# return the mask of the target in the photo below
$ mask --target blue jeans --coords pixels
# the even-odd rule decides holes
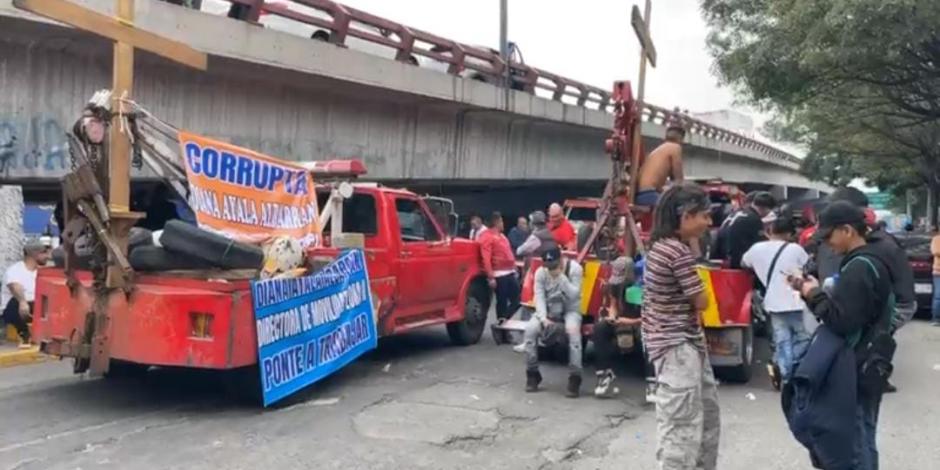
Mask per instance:
[[[803,317],[803,311],[778,312],[771,312],[770,316],[772,324],[774,341],[776,349],[775,354],[775,360],[780,371],[783,381],[788,381],[793,371],[793,366],[805,353],[809,343],[810,337],[805,327]]]
[[[876,435],[878,418],[880,407],[881,397],[868,397],[860,396],[856,410],[857,439],[855,445],[855,461],[852,470],[879,470],[879,456],[876,443]]]
[[[933,287],[932,310],[932,319],[935,321],[940,321],[940,276],[933,276]]]
[[[639,206],[655,207],[661,194],[657,190],[653,189],[646,189],[644,190],[639,190],[636,195],[634,203]]]

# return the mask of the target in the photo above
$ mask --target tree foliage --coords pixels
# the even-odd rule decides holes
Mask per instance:
[[[776,115],[768,127],[775,137],[801,144],[809,150],[803,169],[809,176],[835,184],[843,184],[859,176],[882,188],[899,191],[927,185],[936,195],[940,190],[940,0],[701,0],[701,8],[710,29],[708,47],[715,60],[715,70],[721,81],[751,103]]]

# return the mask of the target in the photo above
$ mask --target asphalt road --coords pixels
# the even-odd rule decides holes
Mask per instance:
[[[57,362],[0,369],[0,469],[474,469],[593,469],[624,468],[654,470],[655,425],[652,409],[640,405],[642,382],[632,367],[625,367],[619,380],[620,397],[603,401],[587,396],[574,400],[563,398],[566,369],[557,363],[544,366],[544,392],[524,394],[523,356],[494,345],[488,333],[479,345],[465,348],[451,347],[443,330],[434,329],[382,342],[380,349],[281,406],[266,410],[239,403],[226,394],[217,375],[173,370],[152,370],[144,379],[116,381],[72,376],[69,363]],[[895,380],[901,391],[885,399],[879,440],[884,470],[936,469],[940,451],[935,436],[940,433],[940,329],[916,322],[902,330]],[[750,385],[721,385],[723,431],[720,464],[722,470],[810,469],[807,458],[789,434],[780,412],[778,395],[770,389],[765,373],[758,369]],[[583,389],[593,388],[593,376]]]

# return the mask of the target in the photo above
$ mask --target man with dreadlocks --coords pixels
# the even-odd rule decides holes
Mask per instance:
[[[661,470],[683,470],[694,469],[715,470],[720,437],[720,416],[716,383],[708,358],[704,333],[700,315],[709,306],[705,286],[695,270],[695,259],[688,244],[710,229],[710,199],[698,185],[685,183],[672,187],[663,194],[656,207],[651,238],[652,245],[647,256],[644,278],[644,300],[642,312],[642,331],[649,358],[655,368],[656,378],[655,400],[658,429],[657,457]]]

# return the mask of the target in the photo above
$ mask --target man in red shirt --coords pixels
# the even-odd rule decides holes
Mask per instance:
[[[560,247],[565,250],[575,250],[577,239],[575,231],[572,225],[565,217],[561,206],[554,202],[549,208],[549,227],[555,240]]]
[[[478,240],[481,246],[484,270],[487,276],[490,287],[495,291],[496,299],[496,311],[497,321],[501,322],[511,317],[520,306],[520,286],[516,275],[515,258],[508,239],[503,233],[504,229],[503,218],[499,212],[494,212],[490,217],[489,228],[482,232]]]

